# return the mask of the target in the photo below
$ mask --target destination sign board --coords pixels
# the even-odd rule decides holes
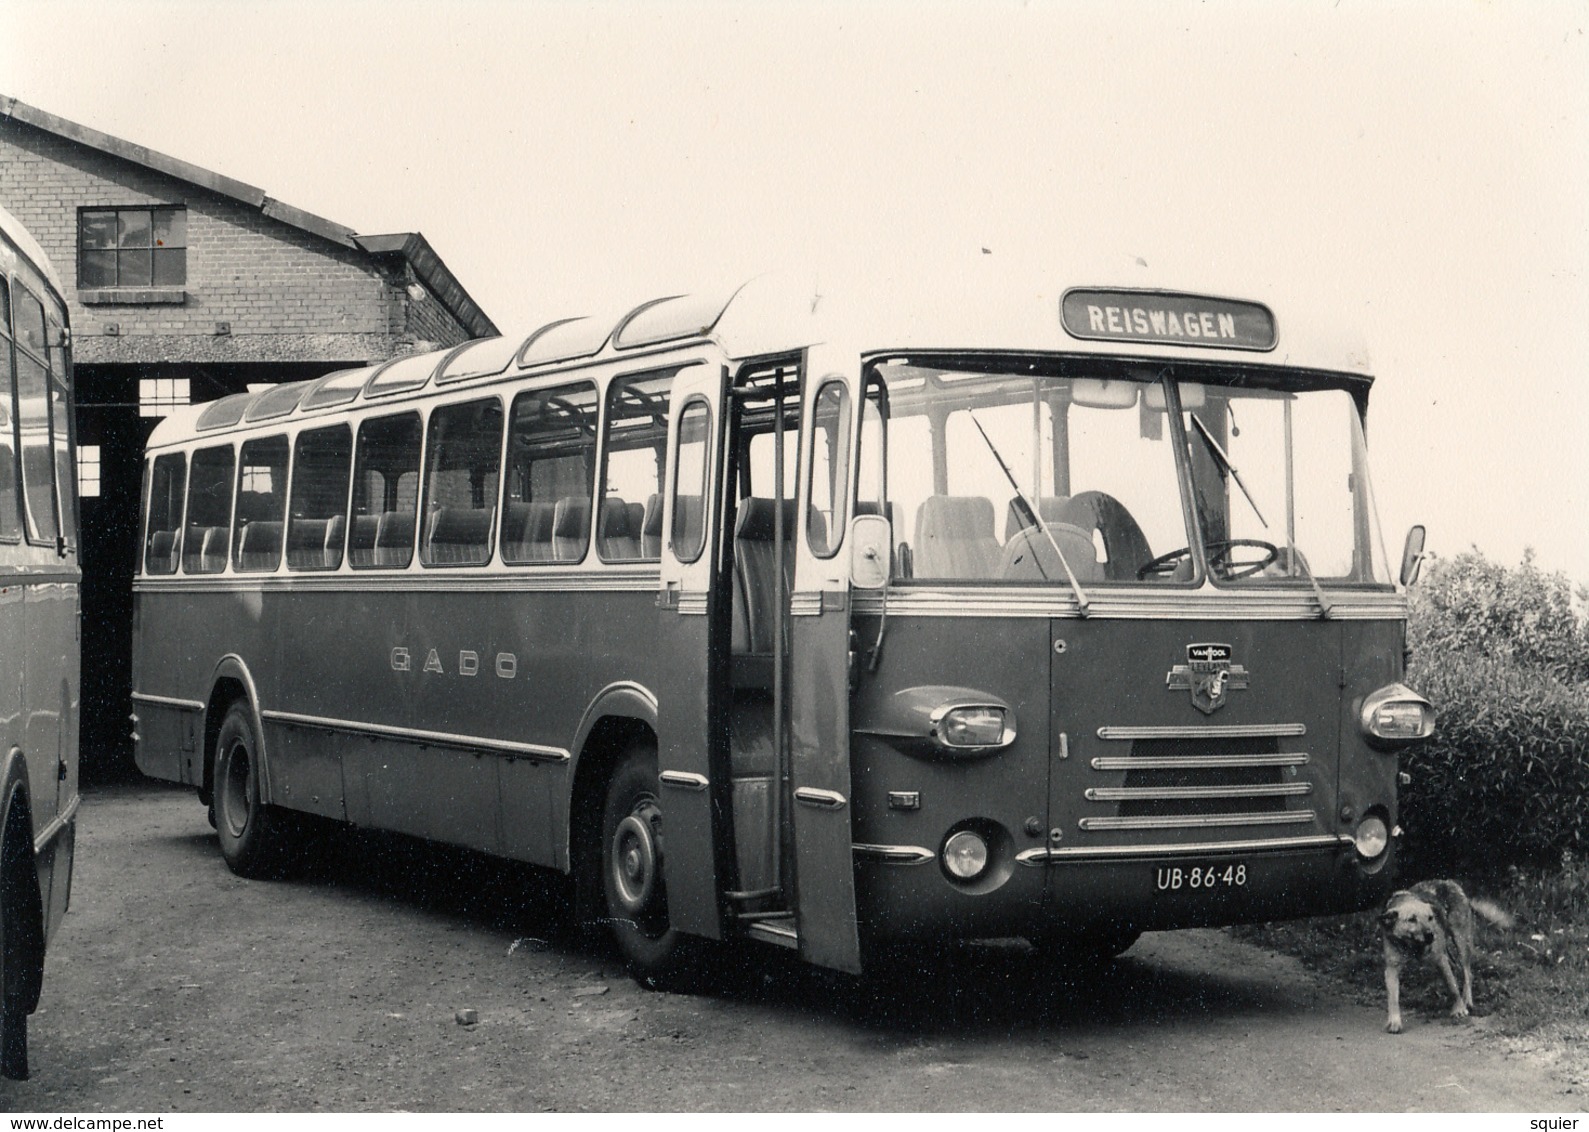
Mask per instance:
[[[1262,351],[1273,350],[1278,339],[1273,313],[1259,303],[1169,292],[1075,289],[1066,292],[1061,301],[1061,320],[1066,331],[1074,337],[1084,339]]]

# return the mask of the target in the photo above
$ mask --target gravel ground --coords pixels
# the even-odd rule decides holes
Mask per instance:
[[[202,808],[189,791],[142,783],[87,793],[81,813],[73,903],[49,955],[44,999],[31,1024],[33,1079],[0,1083],[0,1110],[41,1113],[185,1111],[888,1110],[1529,1110],[1547,1114],[1583,1107],[1561,1065],[1487,1039],[1484,1022],[1412,1015],[1402,1036],[1383,1034],[1383,1008],[1355,1003],[1293,961],[1210,931],[1150,934],[1108,969],[1058,973],[1018,943],[965,946],[859,981],[799,967],[777,951],[747,948],[735,954],[714,994],[687,996],[640,991],[610,953],[563,932],[537,873],[402,839],[354,833],[338,839],[324,876],[286,884],[241,881],[224,868]]]

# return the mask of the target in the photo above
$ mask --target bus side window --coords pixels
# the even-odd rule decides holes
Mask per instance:
[[[844,537],[844,526],[848,520],[850,400],[847,388],[842,382],[829,382],[819,392],[814,405],[813,422],[813,449],[808,488],[807,539],[812,553],[823,558],[832,557]]]
[[[342,560],[352,448],[352,435],[348,426],[344,425],[300,432],[294,447],[291,505],[289,509],[287,537],[287,562],[289,570],[329,570],[338,568]]]
[[[597,413],[597,395],[594,385],[584,384],[524,393],[515,398],[511,411],[501,541],[502,560],[513,565],[554,561],[554,523],[558,501],[567,497],[588,502],[592,496],[595,468]]]
[[[230,444],[196,451],[193,455],[188,493],[187,514],[182,541],[182,569],[189,574],[218,573],[225,569],[231,520],[234,462],[234,451]]]
[[[421,422],[417,413],[404,414],[366,420],[359,426],[351,513],[349,518],[348,559],[353,569],[408,567],[413,553],[413,533],[421,442]]]
[[[271,572],[280,565],[289,450],[284,435],[245,441],[241,451],[232,556],[234,570],[249,572]]]
[[[711,408],[703,398],[686,404],[681,414],[676,463],[673,521],[670,537],[673,554],[680,562],[693,562],[699,557],[704,546],[705,525],[704,520],[708,492],[707,473],[707,453],[712,431]]]
[[[604,561],[634,560],[659,553],[658,539],[646,533],[654,528],[660,534],[660,503],[668,438],[669,403],[674,371],[631,376],[614,380],[608,391],[598,550]],[[581,533],[588,540],[588,522]]]
[[[424,565],[482,565],[490,560],[498,481],[503,423],[502,402],[492,398],[439,407],[431,412],[425,476],[426,517],[421,545],[421,560]]]
[[[43,308],[38,299],[20,289],[15,296],[15,337],[23,492],[26,505],[29,542],[54,545],[59,533],[55,496],[54,463],[50,437],[50,382],[46,361],[46,332]]]
[[[186,474],[185,457],[179,453],[159,456],[155,459],[151,473],[147,512],[144,564],[144,573],[150,575],[172,574],[176,572],[178,560],[178,538],[182,516],[182,505]]]
[[[9,291],[6,279],[0,276],[0,541],[17,541],[21,533],[17,487],[16,446],[16,423],[13,413],[16,390],[16,377],[11,339],[12,325]]]
[[[51,376],[49,386],[59,521],[67,546],[75,546],[77,534],[76,478],[72,445],[72,415],[69,397],[69,378],[62,325],[52,317],[47,316],[47,354]]]

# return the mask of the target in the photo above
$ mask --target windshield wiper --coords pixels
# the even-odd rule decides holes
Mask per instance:
[[[1023,491],[996,447],[973,413],[968,410],[968,414],[1020,501],[1027,511],[1032,523],[1041,530],[1054,550],[1064,570],[1077,601],[1080,617],[1089,616],[1089,601],[1069,563],[1042,517],[1034,501]],[[1041,564],[1036,562],[1041,573]]]
[[[1191,419],[1208,447],[1222,466],[1235,481],[1264,528],[1268,530],[1268,524],[1229,456],[1200,419],[1193,413]]]
[[[1229,456],[1196,414],[1191,413],[1191,420],[1211,452],[1236,483],[1265,530],[1269,529],[1269,525]],[[1323,591],[1305,558],[1288,533],[1287,546],[1292,561],[1300,565],[1313,591],[1320,608],[1320,617],[1327,620],[1330,616],[1332,606]]]

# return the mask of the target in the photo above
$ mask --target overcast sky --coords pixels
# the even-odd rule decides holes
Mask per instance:
[[[1409,522],[1427,523],[1434,551],[1451,555],[1472,545],[1509,564],[1532,545],[1542,565],[1589,583],[1589,1],[1386,3],[880,3],[490,2],[486,0],[76,3],[0,0],[0,93],[260,187],[272,196],[366,233],[420,230],[497,324],[507,330],[794,264],[863,262],[896,255],[1054,267],[1057,286],[1114,281],[1064,278],[1063,265],[1079,245],[1117,258],[1125,284],[1177,286],[1176,268],[1248,281],[1242,297],[1264,300],[1272,288],[1361,324],[1376,367],[1370,434],[1387,541],[1396,548]]]

